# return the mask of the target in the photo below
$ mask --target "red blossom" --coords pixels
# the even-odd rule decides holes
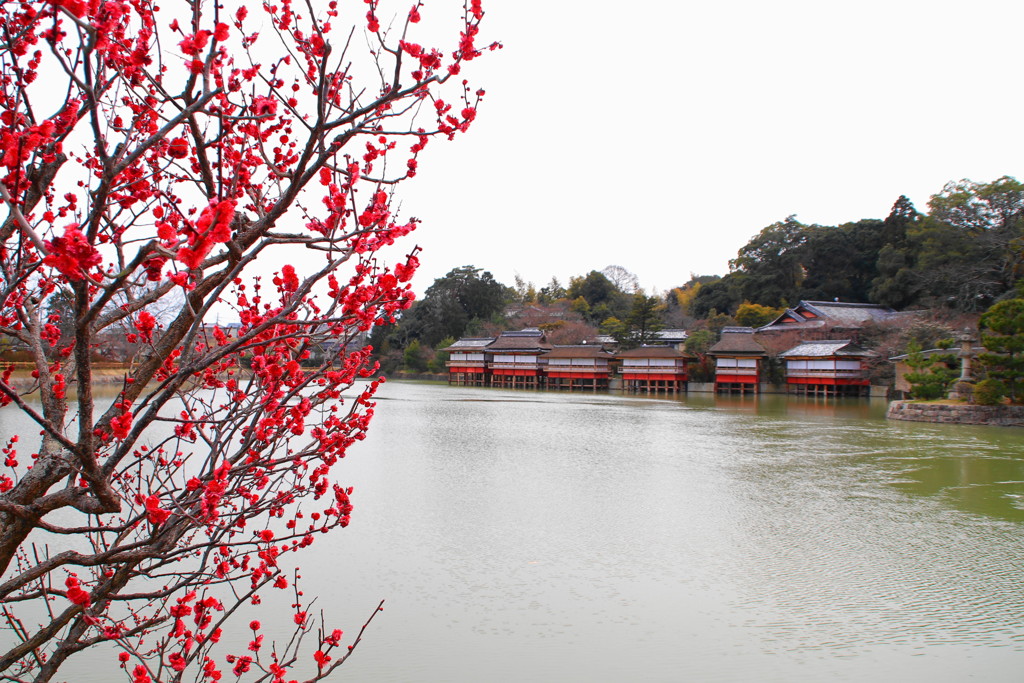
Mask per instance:
[[[176,159],[182,159],[188,156],[190,151],[188,142],[183,138],[176,138],[169,143],[168,148],[168,155]]]
[[[160,508],[160,496],[151,495],[146,498],[145,502],[148,520],[153,524],[158,526],[164,523],[169,517],[171,513],[167,510]],[[191,613],[191,608],[189,608],[185,614]]]
[[[133,415],[131,411],[126,409],[123,413],[111,419],[111,429],[115,438],[124,440],[127,437],[133,422]]]
[[[184,671],[187,665],[187,662],[180,652],[174,652],[168,658],[168,662],[172,669],[179,672]]]
[[[197,56],[201,50],[205,47],[209,40],[211,32],[207,30],[201,30],[196,33],[183,39],[179,44],[184,54],[192,56]]]
[[[80,18],[84,16],[90,4],[85,0],[47,0],[56,6],[61,7],[67,10],[75,16]]]
[[[276,115],[278,100],[272,97],[258,96],[253,99],[251,110],[256,116],[265,117]]]
[[[160,256],[155,256],[145,260],[143,265],[146,272],[147,280],[154,282],[161,280],[163,267],[167,261],[166,257]]]
[[[53,393],[56,398],[65,398],[66,394],[66,379],[64,375],[65,374],[57,373],[53,376],[54,383],[53,381],[52,389]]]
[[[49,253],[44,259],[44,263],[56,269],[70,280],[80,280],[86,277],[86,273],[100,264],[102,259],[99,253],[89,242],[85,234],[80,231],[77,225],[73,224],[67,227],[63,235],[45,243]]]
[[[191,289],[190,277],[188,272],[178,272],[170,275],[169,279],[177,285],[187,289]]]
[[[405,264],[396,264],[394,271],[395,275],[400,282],[409,282],[419,265],[419,259],[415,256],[409,256]]]
[[[79,606],[86,608],[91,605],[91,598],[88,592],[82,589],[76,575],[72,574],[67,579],[65,583],[67,590],[67,598],[73,603]]]
[[[217,243],[223,243],[231,240],[231,223],[234,217],[236,202],[232,200],[225,200],[213,203],[204,209],[194,228],[189,231],[189,242],[187,246],[182,246],[177,253],[177,259],[191,270],[201,267],[203,261]]]
[[[242,656],[237,659],[233,668],[233,672],[235,676],[238,676],[249,671],[252,663],[252,657],[246,656]]]
[[[156,326],[157,322],[154,316],[147,311],[143,310],[138,315],[136,321],[136,329],[138,329],[142,340],[148,342],[152,342],[152,333]]]

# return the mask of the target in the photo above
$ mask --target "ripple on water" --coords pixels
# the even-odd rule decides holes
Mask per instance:
[[[1024,467],[1024,438],[1014,430],[958,429],[884,421],[875,405],[778,400],[652,399],[611,395],[549,394],[387,383],[369,435],[344,461],[342,480],[355,486],[353,523],[333,541],[315,546],[304,575],[306,593],[320,594],[332,623],[352,623],[386,597],[388,602],[343,673],[353,681],[622,681],[961,680],[973,676],[989,681],[1016,681],[1024,664]]]

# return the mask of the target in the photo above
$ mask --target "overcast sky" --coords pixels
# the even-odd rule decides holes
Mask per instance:
[[[540,287],[556,276],[562,281],[616,263],[637,274],[644,289],[661,291],[684,283],[691,274],[724,274],[738,249],[761,229],[794,213],[801,222],[833,225],[865,218],[884,218],[897,198],[905,193],[921,211],[947,181],[963,178],[986,182],[1006,174],[1020,178],[1024,136],[1017,128],[1022,101],[1019,72],[1024,3],[1007,0],[948,2],[942,0],[721,2],[658,0],[636,3],[583,0],[489,0],[483,39],[500,39],[506,47],[473,65],[471,85],[485,87],[488,94],[470,133],[453,143],[431,145],[416,179],[402,188],[403,212],[425,221],[411,237],[425,249],[415,289],[422,291],[451,268],[470,264],[490,270],[499,281],[511,285],[516,273]]]

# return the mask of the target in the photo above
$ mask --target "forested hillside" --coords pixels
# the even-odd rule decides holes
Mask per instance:
[[[929,201],[927,214],[919,212],[906,197],[900,196],[885,220],[865,219],[837,226],[806,225],[791,217],[762,229],[739,252],[726,277],[701,287],[694,297],[689,312],[704,319],[712,310],[733,314],[744,301],[770,306],[785,306],[803,299],[855,301],[888,305],[899,310],[910,308],[945,308],[963,312],[979,312],[1013,291],[1021,274],[1024,186],[1014,178],[1004,177],[989,183],[951,182]]]
[[[470,265],[458,267],[436,280],[395,326],[375,329],[371,339],[385,370],[443,371],[446,357],[442,350],[461,336],[493,336],[504,330],[529,326],[544,329],[553,344],[572,344],[606,334],[624,348],[650,342],[660,328],[684,328],[690,332],[692,350],[699,352],[713,342],[724,325],[764,325],[801,300],[861,302],[923,312],[913,330],[905,331],[886,350],[901,352],[909,339],[926,344],[959,328],[995,303],[1016,296],[1024,258],[1024,184],[1008,176],[984,184],[965,180],[948,183],[921,212],[903,195],[896,200],[887,218],[866,218],[836,226],[806,225],[792,216],[759,230],[738,252],[725,276],[687,274],[680,262],[680,285],[667,292],[645,292],[637,275],[618,264],[569,277],[566,286],[555,276],[541,288],[518,277],[512,286],[497,282],[489,271]]]

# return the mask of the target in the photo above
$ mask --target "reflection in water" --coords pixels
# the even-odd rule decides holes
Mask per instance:
[[[344,479],[355,487],[353,523],[315,550],[303,574],[306,593],[319,595],[332,625],[343,619],[350,633],[383,597],[388,602],[341,678],[362,681],[778,681],[807,680],[1014,681],[1024,664],[1024,584],[1020,578],[1024,553],[1024,431],[885,422],[883,402],[696,396],[679,399],[502,391],[417,384],[386,383],[370,435],[344,461]]]
[[[1012,455],[981,446],[969,453],[937,452],[930,457],[893,457],[891,464],[900,479],[891,483],[910,494],[936,496],[950,505],[969,512],[997,517],[1016,522],[1024,522],[1024,474],[1021,457]]]

